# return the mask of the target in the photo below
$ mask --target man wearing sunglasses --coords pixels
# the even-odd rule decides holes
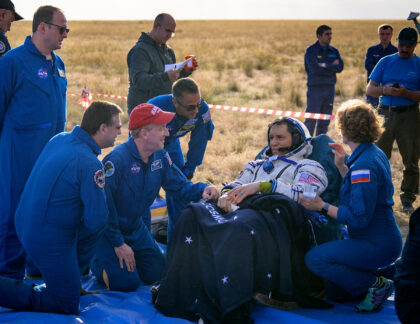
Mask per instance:
[[[12,22],[23,19],[23,17],[16,13],[14,5],[12,1],[8,0],[0,0],[0,58],[8,51],[12,48],[11,47],[6,36],[6,34],[10,29]]]
[[[202,164],[203,159],[208,141],[212,138],[214,127],[208,105],[201,97],[200,90],[197,83],[192,78],[181,78],[175,82],[172,88],[172,95],[162,95],[151,99],[149,102],[161,108],[162,110],[176,113],[175,117],[168,123],[167,128],[169,132],[169,136],[165,140],[165,144],[164,148],[169,154],[171,159],[189,180],[193,177],[196,167]],[[185,203],[175,199],[168,193],[166,197],[169,220],[168,231],[168,237],[172,229],[179,214],[185,205]],[[179,138],[191,132],[188,151],[185,162],[179,139]]]
[[[67,82],[64,63],[53,51],[62,47],[62,42],[67,36],[68,32],[66,18],[60,9],[50,6],[42,6],[35,12],[32,25],[32,35],[27,37],[24,44],[10,51],[0,59],[0,138],[0,167],[2,174],[0,181],[0,275],[16,279],[20,279],[24,276],[25,256],[23,249],[16,235],[14,223],[15,211],[27,180],[35,162],[46,144],[56,134],[64,131],[66,116],[66,98]]]
[[[143,32],[135,46],[129,52],[127,58],[129,77],[129,88],[127,101],[128,109],[128,114],[137,104],[145,103],[150,99],[156,96],[164,94],[171,94],[172,83],[179,78],[185,77],[190,75],[195,68],[190,69],[170,70],[165,73],[165,65],[177,63],[174,51],[166,45],[167,41],[175,35],[176,22],[172,16],[165,13],[161,13],[155,18],[152,30],[148,33]]]

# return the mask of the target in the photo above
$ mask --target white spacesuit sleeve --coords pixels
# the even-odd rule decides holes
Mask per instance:
[[[328,178],[325,169],[317,162],[309,159],[305,159],[298,162],[298,163],[294,168],[293,183],[286,182],[283,177],[277,179],[273,191],[284,194],[294,200],[299,202],[299,194],[306,192],[312,192],[316,191],[316,194],[319,195],[328,187]]]
[[[234,188],[244,184],[252,183],[255,176],[255,172],[258,170],[259,164],[255,161],[251,161],[247,163],[246,162],[244,169],[240,174],[237,179],[228,185],[229,187]]]

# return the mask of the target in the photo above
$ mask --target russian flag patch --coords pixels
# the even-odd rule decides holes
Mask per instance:
[[[365,182],[370,182],[370,170],[358,170],[356,171],[352,171],[351,176],[351,182],[352,184],[356,183]]]

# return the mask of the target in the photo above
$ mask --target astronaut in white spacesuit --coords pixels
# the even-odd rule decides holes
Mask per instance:
[[[283,194],[287,196],[295,201],[299,202],[299,193],[309,198],[322,193],[326,188],[328,184],[327,173],[320,163],[306,158],[312,153],[311,137],[305,125],[298,120],[288,117],[284,117],[275,120],[268,127],[268,149],[262,154],[262,159],[248,162],[238,178],[233,182],[225,186],[222,190],[222,197],[219,198],[218,206],[228,212],[232,211],[242,200],[251,195],[258,193],[264,193],[275,192]]]

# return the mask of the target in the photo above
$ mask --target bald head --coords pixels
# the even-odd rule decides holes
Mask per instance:
[[[164,45],[173,36],[175,32],[176,24],[175,20],[170,14],[164,13],[160,13],[162,14],[157,15],[154,21],[153,27],[149,35],[158,45]]]

